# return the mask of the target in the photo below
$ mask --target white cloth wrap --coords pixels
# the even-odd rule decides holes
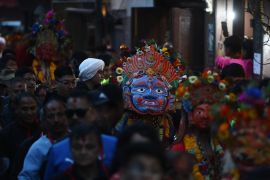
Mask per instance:
[[[6,43],[6,42],[5,38],[1,37],[0,38],[0,44],[1,44],[5,45]]]
[[[91,58],[87,58],[80,64],[79,69],[79,77],[81,81],[85,81],[89,80],[94,77],[99,70],[103,70],[105,65],[104,61],[100,59]]]

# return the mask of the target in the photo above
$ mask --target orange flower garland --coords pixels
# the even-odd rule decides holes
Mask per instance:
[[[188,153],[193,154],[198,162],[201,162],[203,160],[203,156],[200,149],[199,149],[196,138],[194,135],[185,135],[183,140],[184,142],[185,148]],[[193,170],[192,174],[195,180],[204,180],[204,177],[200,171],[199,168],[198,164],[195,164],[193,168]]]
[[[38,80],[42,82],[43,83],[47,82],[47,81],[51,82],[49,81],[53,81],[55,80],[54,71],[56,70],[56,66],[52,61],[50,64],[48,68],[49,72],[48,71],[49,75],[49,78],[47,74],[46,76],[46,72],[43,72],[47,70],[46,68],[48,67],[42,67],[42,65],[40,61],[36,59],[34,59],[32,65],[32,69],[33,67],[34,72],[38,78]]]
[[[185,148],[187,152],[194,155],[198,163],[197,163],[193,166],[193,170],[192,175],[193,176],[195,180],[205,180],[210,179],[210,174],[204,176],[200,170],[199,164],[201,164],[205,159],[203,156],[201,149],[199,147],[196,136],[194,135],[188,134],[184,136],[183,140]],[[223,149],[219,143],[215,140],[213,140],[211,144],[212,144],[213,149],[215,149],[215,153],[219,156],[223,156],[224,152],[223,153]]]

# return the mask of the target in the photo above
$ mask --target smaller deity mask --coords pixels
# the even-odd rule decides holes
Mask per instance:
[[[200,129],[205,129],[209,128],[211,123],[213,119],[210,115],[209,108],[209,104],[200,104],[202,105],[198,105],[190,114],[190,116],[191,124],[192,124],[196,127]]]

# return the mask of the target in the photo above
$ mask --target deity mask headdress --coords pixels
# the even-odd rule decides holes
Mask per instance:
[[[221,80],[219,74],[214,72],[210,70],[206,70],[199,76],[189,76],[186,81],[185,81],[179,85],[176,91],[176,95],[182,102],[183,109],[187,112],[190,112],[199,105],[204,104],[209,104],[209,105],[217,103],[221,101],[225,95],[227,82],[223,80]]]
[[[122,65],[125,78],[125,80],[123,84],[124,88],[124,95],[127,108],[139,114],[148,115],[160,115],[169,110],[171,106],[172,98],[170,91],[178,82],[179,75],[176,69],[171,62],[167,59],[162,50],[158,49],[156,44],[152,44],[148,45],[146,45],[139,49],[138,49],[136,54],[125,59]]]
[[[262,166],[269,166],[270,158],[270,143],[269,139],[270,129],[270,117],[269,119],[270,109],[268,105],[267,107],[265,103],[265,99],[261,90],[255,87],[250,87],[238,97],[236,102],[232,104],[227,102],[222,104],[217,107],[213,107],[212,113],[217,120],[217,122],[213,130],[217,136],[226,146],[230,151],[236,163],[237,163],[254,168]]]

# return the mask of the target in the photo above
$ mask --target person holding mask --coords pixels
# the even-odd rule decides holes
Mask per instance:
[[[189,153],[195,157],[196,162],[193,168],[192,175],[194,179],[220,179],[221,175],[221,169],[222,167],[221,160],[223,156],[223,149],[221,145],[218,140],[212,136],[210,129],[211,125],[214,120],[210,114],[210,106],[223,100],[226,90],[226,86],[224,82],[219,80],[221,79],[218,74],[214,72],[208,70],[208,71],[203,72],[201,76],[190,76],[182,87],[184,92],[181,92],[180,97],[182,101],[183,111],[181,117],[178,133],[177,139],[171,149],[172,151],[185,152]]]

